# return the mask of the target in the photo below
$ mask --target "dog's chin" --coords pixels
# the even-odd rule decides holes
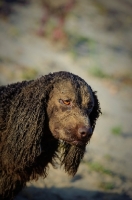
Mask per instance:
[[[75,140],[71,142],[70,143],[70,144],[78,147],[85,147],[86,146],[88,142],[84,142],[80,140]]]
[[[90,140],[89,141],[75,140],[69,140],[63,139],[59,139],[60,144],[61,143],[65,143],[78,147],[83,148],[87,145]]]

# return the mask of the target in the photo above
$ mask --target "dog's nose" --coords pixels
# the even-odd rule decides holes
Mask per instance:
[[[91,128],[87,127],[83,126],[84,127],[80,127],[78,130],[78,134],[81,139],[85,139],[91,137],[92,135],[92,128],[90,127]]]

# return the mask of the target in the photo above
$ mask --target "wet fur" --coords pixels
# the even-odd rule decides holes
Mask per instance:
[[[36,179],[40,176],[47,177],[48,164],[52,164],[55,168],[57,160],[60,160],[60,163],[68,174],[73,175],[76,173],[81,160],[85,152],[85,145],[81,147],[74,146],[65,142],[61,145],[59,140],[62,137],[54,135],[50,129],[49,124],[50,116],[52,116],[55,121],[55,115],[53,117],[54,109],[47,111],[48,104],[50,101],[50,95],[56,86],[56,84],[60,85],[63,80],[70,82],[74,85],[75,92],[78,91],[78,98],[81,103],[81,98],[79,95],[79,85],[84,84],[87,88],[87,83],[79,77],[67,72],[58,72],[44,76],[36,80],[22,82],[0,87],[0,199],[9,200],[13,199],[25,185],[27,181]],[[94,130],[97,118],[98,118],[101,112],[99,102],[95,93],[91,89],[95,104],[92,111],[89,116],[92,129]]]

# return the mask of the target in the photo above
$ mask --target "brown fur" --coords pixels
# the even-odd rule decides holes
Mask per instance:
[[[38,178],[40,176],[46,177],[48,165],[50,162],[56,168],[56,161],[60,159],[60,165],[63,166],[66,172],[71,175],[75,175],[81,160],[85,152],[85,148],[92,135],[98,117],[101,112],[98,100],[96,95],[88,84],[84,80],[77,76],[67,72],[58,72],[41,77],[36,80],[22,82],[0,87],[0,199],[11,200],[25,185],[27,181]],[[64,100],[70,102],[70,105],[65,105]]]

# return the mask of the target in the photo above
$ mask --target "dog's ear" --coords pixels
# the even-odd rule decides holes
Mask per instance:
[[[96,124],[96,121],[100,115],[101,114],[102,114],[99,101],[96,94],[96,90],[95,92],[91,92],[93,93],[94,101],[94,106],[92,112],[90,114],[90,120],[92,128],[93,132]]]
[[[9,113],[9,119],[7,125],[6,134],[6,140],[3,151],[3,155],[5,155],[3,159],[5,163],[8,163],[4,166],[10,165],[6,168],[10,168],[10,170],[19,170],[29,166],[33,163],[35,159],[40,153],[40,144],[43,133],[45,117],[45,104],[46,104],[44,96],[45,95],[41,88],[35,85],[31,84],[26,86],[25,86],[19,94],[16,94],[16,96],[12,102]]]

